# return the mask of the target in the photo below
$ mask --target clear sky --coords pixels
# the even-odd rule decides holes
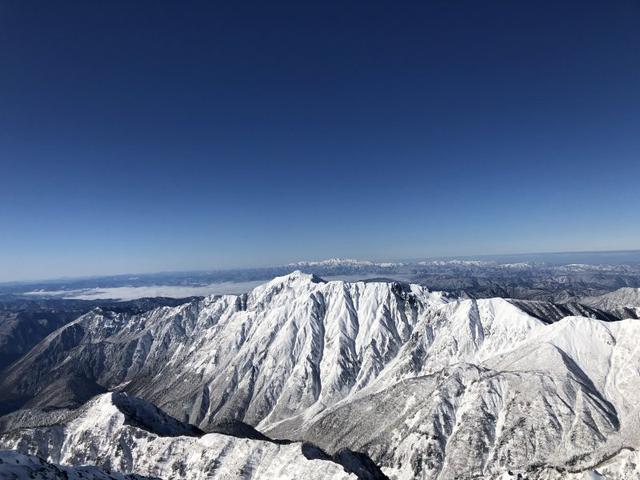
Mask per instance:
[[[388,1],[289,1],[49,1],[1,0],[0,5],[0,280],[11,280],[79,275],[264,265],[337,256],[374,259],[544,251],[640,248],[640,3],[636,1]]]

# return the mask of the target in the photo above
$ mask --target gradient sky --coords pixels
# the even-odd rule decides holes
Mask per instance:
[[[640,248],[640,2],[564,1],[276,2],[50,1],[0,0],[0,281],[62,276],[264,265],[337,256],[376,259],[546,251]]]

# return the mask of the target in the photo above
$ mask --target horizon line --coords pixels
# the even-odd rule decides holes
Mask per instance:
[[[512,253],[477,254],[463,255],[447,255],[416,257],[390,260],[363,260],[346,257],[330,257],[319,260],[300,260],[287,263],[262,266],[253,266],[221,268],[173,270],[163,270],[148,272],[128,272],[109,274],[71,275],[67,276],[0,281],[0,286],[17,285],[44,282],[50,282],[84,280],[114,277],[133,276],[149,276],[167,274],[204,273],[227,272],[249,270],[266,270],[272,268],[292,267],[301,262],[320,262],[333,259],[340,260],[370,261],[374,263],[382,263],[386,262],[393,263],[430,260],[487,257],[517,256],[556,255],[579,254],[635,253],[640,253],[640,248],[635,249],[609,250],[581,250],[559,251],[547,251]]]

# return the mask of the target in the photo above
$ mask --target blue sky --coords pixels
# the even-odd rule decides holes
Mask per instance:
[[[0,2],[0,281],[62,276],[250,266],[338,256],[377,259],[525,252],[640,248],[640,5],[636,2],[448,2],[106,2],[90,1],[34,2],[17,0]]]

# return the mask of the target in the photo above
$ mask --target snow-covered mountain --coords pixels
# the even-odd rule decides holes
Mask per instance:
[[[161,308],[139,315],[130,315],[100,310],[94,310],[53,333],[9,369],[0,384],[0,396],[5,405],[38,406],[45,399],[47,405],[70,406],[74,403],[58,395],[69,391],[65,386],[74,381],[74,392],[81,383],[91,397],[99,387],[105,390],[124,389],[155,404],[175,417],[207,430],[218,421],[233,418],[263,427],[293,416],[321,410],[362,388],[378,375],[409,338],[415,325],[433,309],[446,302],[442,294],[430,292],[422,287],[385,283],[324,282],[315,277],[297,272],[274,280],[253,290],[249,295],[212,297],[173,308]]]
[[[121,393],[107,393],[93,399],[77,411],[55,412],[51,415],[41,414],[32,427],[12,431],[0,436],[0,446],[43,457],[49,462],[71,465],[97,465],[104,469],[127,473],[131,472],[159,478],[210,479],[249,478],[258,479],[317,479],[334,478],[338,479],[357,478],[333,461],[306,458],[299,443],[279,443],[214,433],[196,436],[190,427],[171,418],[148,403]]]
[[[78,466],[76,467],[57,465],[48,462],[39,457],[31,455],[26,455],[13,450],[0,450],[0,478],[4,479],[19,480],[51,480],[55,479],[76,480],[155,480],[151,477],[144,477],[139,475],[133,474],[124,475],[116,472],[109,472],[94,466]]]
[[[467,260],[454,259],[450,260],[438,260],[422,261],[418,262],[418,265],[425,266],[465,266],[480,267],[492,265],[495,265],[495,262],[484,261],[480,260]]]
[[[323,266],[373,266],[375,262],[352,259],[331,258],[331,259],[322,260],[316,261],[301,261],[288,264],[288,266],[295,267]]]
[[[619,308],[631,308],[640,309],[640,288],[636,288],[624,287],[609,293],[594,297],[586,297],[581,300],[582,303],[600,308],[613,310]]]
[[[45,433],[47,411],[37,407],[75,407],[100,391],[123,390],[156,405],[181,422],[192,424],[206,432],[224,431],[236,419],[258,429],[250,440],[283,446],[258,437],[261,431],[270,438],[312,442],[328,452],[315,457],[338,459],[344,447],[368,455],[392,479],[508,478],[574,478],[606,472],[610,479],[640,478],[636,449],[640,448],[640,350],[637,346],[640,322],[632,320],[608,322],[589,317],[616,319],[593,307],[500,299],[456,300],[416,285],[379,282],[325,282],[314,276],[296,272],[270,281],[245,295],[213,297],[133,315],[95,309],[51,334],[2,374],[0,399],[6,410],[25,409],[0,419],[1,430],[12,432],[1,441],[23,450],[46,436],[48,448],[65,448],[70,430],[64,426],[62,433]],[[166,437],[172,439],[171,460],[192,451],[179,442],[200,442],[195,431],[188,436]],[[151,458],[121,471],[157,475],[151,464],[168,460],[149,451]],[[95,451],[93,437],[83,432],[72,440],[83,450]],[[259,470],[273,452],[244,459]],[[74,456],[53,457],[52,462],[70,463]],[[99,420],[75,413],[91,424]],[[51,423],[68,425],[66,417]],[[110,443],[112,433],[99,435]]]
[[[366,451],[378,464],[389,466],[385,473],[397,478],[495,478],[509,471],[522,474],[527,478],[567,478],[572,471],[580,479],[584,473],[607,472],[606,478],[640,478],[640,468],[628,463],[628,451],[639,447],[638,423],[640,410],[640,352],[637,342],[640,331],[640,323],[634,320],[608,323],[580,317],[568,317],[552,325],[535,325],[522,318],[513,317],[521,329],[513,332],[513,345],[485,345],[488,339],[479,334],[476,343],[464,346],[472,362],[460,362],[440,369],[429,366],[428,356],[417,365],[411,361],[436,346],[427,338],[418,339],[401,355],[408,360],[395,374],[400,380],[385,388],[365,395],[358,395],[348,403],[337,405],[312,422],[300,435],[330,451],[338,446]],[[485,325],[477,330],[485,333],[500,326]],[[444,351],[438,348],[435,357]]]

